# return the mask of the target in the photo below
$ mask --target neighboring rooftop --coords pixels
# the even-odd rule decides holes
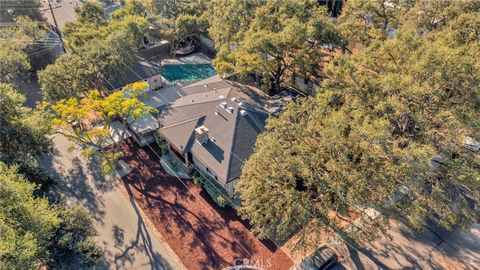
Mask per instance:
[[[159,114],[159,121],[162,127],[158,131],[164,137],[182,153],[191,152],[223,181],[227,182],[240,176],[242,164],[252,152],[258,134],[263,131],[269,113],[264,109],[266,98],[260,90],[231,81],[222,79],[218,75],[177,89],[183,97],[179,98],[163,108]],[[201,143],[196,140],[195,129],[202,126],[208,129],[208,140]]]
[[[151,113],[148,113],[143,116],[137,119],[130,117],[127,118],[131,130],[137,134],[141,134],[157,130],[159,127],[157,120]]]
[[[118,79],[110,81],[114,89],[119,88],[128,84],[131,83],[146,79],[150,77],[161,73],[162,69],[160,64],[154,62],[137,55],[134,64],[133,64],[127,68],[126,66],[124,72]],[[112,89],[112,87],[109,83],[106,88]]]
[[[127,138],[131,137],[131,133],[127,130],[124,130],[123,127],[122,123],[119,121],[113,121],[109,127],[107,128],[110,132],[110,138],[105,138],[103,142],[101,142],[102,147],[106,147],[112,145],[113,143],[117,143],[121,140],[123,135],[123,139],[127,139]],[[98,126],[101,128],[106,128],[103,126]]]

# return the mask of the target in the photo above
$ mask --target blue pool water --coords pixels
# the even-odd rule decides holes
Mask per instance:
[[[204,79],[215,75],[216,73],[213,67],[209,64],[184,64],[180,65],[162,65],[162,77],[171,82],[182,80],[191,80]]]

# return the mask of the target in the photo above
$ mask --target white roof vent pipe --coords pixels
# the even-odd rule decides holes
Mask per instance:
[[[240,114],[243,116],[247,115],[248,113],[248,112],[244,110],[240,110]]]
[[[234,109],[232,108],[234,107],[227,107],[226,110],[228,113],[232,114]]]
[[[239,98],[235,96],[231,98],[231,101],[234,102],[238,102],[239,100]]]
[[[224,109],[227,109],[227,102],[222,102],[218,105]]]

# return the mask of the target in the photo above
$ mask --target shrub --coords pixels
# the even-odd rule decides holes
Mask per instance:
[[[203,186],[203,187],[216,204],[221,207],[225,207],[228,203],[228,195],[225,189],[220,185],[213,179],[206,176],[195,174],[193,177],[194,184],[198,185],[199,186]]]
[[[216,200],[217,204],[221,207],[224,207],[227,203],[227,198],[222,195],[218,195]]]
[[[192,176],[193,182],[195,185],[200,187],[203,186],[204,179],[203,178],[203,177],[197,174],[195,174]]]
[[[155,141],[160,149],[161,150],[161,154],[163,155],[167,154],[168,150],[168,145],[166,141],[158,135],[159,134],[155,132],[154,135]]]
[[[168,158],[171,168],[171,169],[176,171],[178,163],[177,164],[177,159],[173,156],[169,156],[169,160]]]

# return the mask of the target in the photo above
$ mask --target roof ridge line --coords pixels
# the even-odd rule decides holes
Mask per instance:
[[[164,129],[177,126],[185,123],[190,122],[194,120],[197,120],[207,115],[203,114],[203,115],[193,118],[182,121],[171,125],[161,127],[160,129]]]

